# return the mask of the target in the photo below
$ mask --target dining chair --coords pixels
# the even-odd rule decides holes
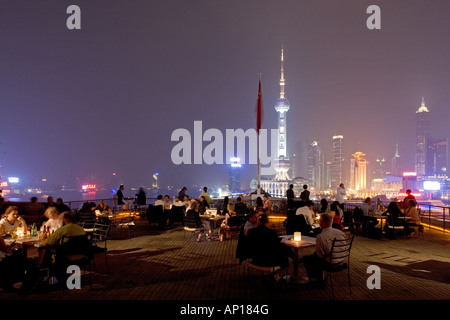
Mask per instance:
[[[94,226],[91,241],[94,255],[100,253],[104,253],[105,263],[108,271],[109,273],[109,266],[107,258],[107,241],[109,236],[110,228],[111,228],[110,224],[106,224],[96,223]],[[94,261],[93,259],[95,267],[95,258]]]
[[[134,236],[136,236],[135,229],[134,214],[130,213],[127,217],[121,219],[117,224],[117,226],[120,230],[120,237],[122,240],[122,235],[123,229],[126,229],[128,233],[128,238],[131,239],[131,234],[132,232]]]
[[[88,239],[87,235],[82,235],[78,236],[63,236],[55,249],[55,263],[57,266],[57,276],[59,275],[61,280],[63,274],[67,276],[66,272],[67,266],[76,265],[81,268],[83,268],[83,275],[84,277],[89,270],[90,287],[92,290],[92,281],[91,262],[93,258],[93,253],[91,241]],[[64,283],[62,287],[64,293],[65,288]]]
[[[324,271],[327,272],[327,278],[329,278],[332,290],[333,300],[335,297],[333,283],[332,278],[332,274],[335,273],[347,270],[348,283],[350,292],[350,295],[352,292],[351,287],[350,264],[350,258],[351,250],[354,238],[354,235],[353,235],[343,240],[337,240],[336,237],[333,241],[332,246],[330,253],[326,256],[330,259],[330,262],[325,266]]]
[[[184,232],[183,236],[185,237],[186,232],[192,232],[194,236],[194,238],[200,239],[203,234],[205,233],[205,229],[203,226],[199,226],[196,219],[194,215],[188,214],[184,217],[185,222],[185,226],[183,228]]]

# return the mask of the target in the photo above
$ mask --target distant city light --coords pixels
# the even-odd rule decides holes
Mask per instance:
[[[417,173],[415,172],[403,172],[403,176],[417,176]]]
[[[92,190],[97,188],[98,187],[94,184],[86,184],[88,185],[83,185],[82,188],[82,190]]]
[[[7,187],[8,186],[8,182],[0,182],[0,187]]]
[[[9,177],[8,179],[9,183],[17,183],[19,182],[19,178],[15,177]]]
[[[46,182],[48,180],[44,178],[44,179],[41,180],[44,182]]]
[[[436,191],[440,190],[440,183],[436,181],[424,181],[423,185],[424,189],[424,190],[431,191]]]

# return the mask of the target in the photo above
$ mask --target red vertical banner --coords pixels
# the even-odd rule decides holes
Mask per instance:
[[[262,104],[261,83],[261,79],[259,79],[258,97],[257,104],[257,132],[259,136],[262,122],[263,115]]]

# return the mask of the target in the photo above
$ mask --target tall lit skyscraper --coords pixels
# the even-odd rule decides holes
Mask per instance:
[[[396,151],[394,157],[392,158],[391,165],[391,175],[394,176],[401,176],[400,157],[398,149],[398,144],[396,144]]]
[[[228,185],[229,189],[232,193],[236,193],[240,191],[241,191],[240,175],[241,167],[240,158],[236,157],[232,157],[231,159],[230,157],[229,178],[229,183]]]
[[[318,191],[324,190],[325,179],[324,164],[324,156],[319,146],[318,141],[314,141],[309,145],[308,152],[308,183]]]
[[[361,152],[357,152],[352,155],[354,157],[350,161],[350,189],[355,191],[364,190],[366,189],[367,173],[367,163],[364,158],[365,154]]]
[[[289,180],[288,172],[290,165],[288,157],[287,148],[287,112],[290,108],[289,100],[285,96],[285,90],[284,67],[284,60],[283,47],[281,53],[281,67],[280,90],[280,95],[279,99],[277,99],[274,107],[278,114],[278,134],[277,153],[277,157],[275,163],[275,169],[276,173],[275,180],[282,181]]]
[[[343,166],[344,162],[343,151],[343,135],[337,135],[333,137],[333,154],[331,172],[331,188],[336,188],[341,183],[343,183]]]
[[[447,175],[448,157],[448,140],[447,138],[444,138],[436,140],[435,161],[435,171],[436,175]]]
[[[416,112],[416,143],[415,166],[415,170],[418,177],[427,175],[427,164],[426,166],[427,158],[427,154],[429,142],[430,120],[430,113],[424,102],[424,98],[422,98],[422,102],[420,107]]]

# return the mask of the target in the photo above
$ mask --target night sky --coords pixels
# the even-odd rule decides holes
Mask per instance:
[[[263,128],[276,128],[277,115],[272,105],[279,96],[280,54],[283,45],[285,61],[286,95],[292,105],[288,115],[288,149],[292,150],[298,141],[309,143],[318,138],[327,159],[331,160],[331,137],[336,134],[343,134],[345,158],[357,150],[366,153],[369,161],[381,157],[391,160],[397,142],[404,167],[414,171],[415,115],[423,96],[431,113],[432,133],[435,137],[450,137],[449,121],[450,81],[450,2],[446,0],[355,0],[351,1],[337,0],[222,0],[89,1],[73,0],[30,1],[4,0],[0,3],[0,176],[19,176],[25,183],[43,177],[56,184],[66,183],[73,177],[95,173],[99,180],[106,180],[115,172],[120,181],[129,185],[149,185],[154,172],[159,172],[162,183],[176,186],[226,184],[228,178],[226,165],[173,165],[170,152],[177,142],[171,142],[171,133],[178,128],[185,128],[192,133],[194,120],[203,121],[203,129],[255,129],[258,76],[261,72],[264,114]],[[381,30],[368,30],[366,8],[373,3],[381,8]],[[69,30],[66,25],[68,5],[78,5],[81,10],[81,30]],[[256,175],[256,165],[243,168],[242,181],[249,180]]]

